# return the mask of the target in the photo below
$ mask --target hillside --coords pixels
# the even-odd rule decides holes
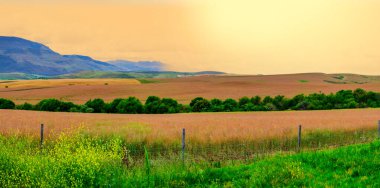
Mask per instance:
[[[117,67],[122,71],[165,71],[165,66],[164,64],[160,62],[148,61],[143,61],[135,62],[123,60],[116,60],[114,61],[109,61],[108,63]]]
[[[175,76],[172,74],[164,74],[160,72],[154,73],[122,73],[126,78],[135,77],[139,74],[139,76],[149,76],[154,78],[144,78],[143,84],[137,85],[116,85],[100,83],[96,86],[80,86],[76,85],[56,86],[52,85],[48,88],[40,88],[38,79],[27,83],[35,83],[26,87],[19,88],[14,88],[13,84],[27,82],[22,80],[6,81],[0,84],[0,97],[11,99],[17,103],[28,102],[34,103],[46,98],[54,98],[63,99],[78,103],[82,103],[92,98],[101,98],[110,101],[116,98],[130,96],[135,96],[144,101],[149,96],[153,95],[161,97],[169,97],[177,100],[181,103],[187,103],[196,97],[204,97],[208,99],[217,98],[222,99],[231,98],[238,99],[244,96],[270,96],[283,95],[288,97],[292,97],[301,93],[306,94],[323,92],[324,93],[330,93],[345,89],[353,89],[361,88],[370,91],[380,92],[380,76],[374,76],[353,75],[341,74],[324,74],[320,73],[277,75],[236,76],[220,75],[210,75],[188,76],[177,78],[165,78],[164,76]],[[94,78],[98,77],[107,78],[112,78],[113,74],[105,73],[90,72],[86,75],[77,76],[73,75],[61,78]]]
[[[62,55],[52,50],[48,47],[42,44],[17,37],[10,37],[0,36],[0,73],[18,73],[48,76],[58,75],[81,72],[82,71],[160,71],[164,70],[164,65],[159,62],[134,62],[121,60],[116,62],[109,63],[96,60],[90,57],[81,55]],[[3,74],[1,77],[6,77]]]

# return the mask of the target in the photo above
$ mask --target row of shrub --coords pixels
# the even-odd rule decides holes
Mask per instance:
[[[261,98],[260,96],[248,97],[243,97],[238,100],[229,98],[225,100],[215,99],[210,100],[200,97],[193,99],[189,105],[179,104],[176,100],[169,98],[160,98],[156,96],[149,96],[144,105],[140,100],[135,97],[123,98],[118,98],[109,103],[104,102],[102,99],[95,99],[87,101],[84,105],[78,105],[71,102],[66,102],[55,99],[45,99],[34,105],[27,103],[17,105],[13,102],[9,100],[0,98],[0,109],[9,109],[32,110],[44,111],[67,112],[102,113],[141,114],[139,113],[154,114],[176,113],[199,112],[224,112],[247,111],[273,111],[296,110],[326,110],[333,109],[372,108],[380,107],[380,93],[369,91],[368,92],[362,89],[353,90],[342,90],[336,93],[327,94],[321,93],[315,93],[308,95],[301,94],[297,95],[292,98],[287,98],[280,95],[274,97],[268,96]]]

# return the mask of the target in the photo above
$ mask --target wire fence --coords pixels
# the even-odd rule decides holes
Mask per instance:
[[[264,158],[275,154],[282,153],[286,154],[291,153],[295,153],[305,151],[317,151],[323,149],[332,148],[354,144],[367,143],[380,138],[380,122],[379,120],[377,128],[346,131],[302,131],[302,127],[299,125],[297,134],[287,136],[280,138],[274,138],[251,140],[232,140],[219,143],[200,143],[195,140],[186,139],[186,130],[182,129],[182,135],[181,139],[177,144],[155,145],[147,145],[143,143],[139,144],[133,143],[124,145],[125,154],[126,158],[136,161],[144,160],[145,148],[149,154],[151,160],[167,159],[178,160],[182,160],[182,162],[193,161],[221,161],[232,160],[246,161]],[[40,143],[43,147],[44,126],[41,124],[41,138]]]
[[[188,161],[214,161],[237,160],[250,160],[263,158],[267,156],[271,156],[277,153],[295,153],[305,151],[315,151],[323,149],[334,148],[347,145],[365,143],[370,142],[380,137],[380,121],[377,129],[366,129],[350,131],[323,131],[307,132],[303,133],[299,131],[298,136],[290,136],[286,138],[275,138],[259,140],[243,141],[234,141],[219,143],[209,143],[209,144],[193,142],[190,140],[183,139],[184,141],[176,146],[146,146],[151,159],[170,158]],[[144,155],[144,150],[141,148],[127,148],[131,157],[137,159]]]

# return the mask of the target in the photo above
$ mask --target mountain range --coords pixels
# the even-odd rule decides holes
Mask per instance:
[[[118,60],[107,62],[96,60],[90,57],[81,55],[62,55],[52,50],[48,47],[42,44],[21,38],[15,37],[0,36],[0,73],[19,73],[49,76],[54,76],[59,75],[76,73],[84,71],[130,71],[165,71],[165,64],[155,61],[142,61],[136,62],[124,60]]]

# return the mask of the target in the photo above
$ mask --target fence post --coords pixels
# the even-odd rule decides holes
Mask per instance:
[[[184,165],[185,161],[185,145],[186,147],[185,142],[185,137],[186,131],[185,133],[185,128],[183,128],[182,133],[182,161]]]
[[[301,150],[301,135],[302,125],[299,125],[298,132],[298,152],[302,151]]]
[[[40,147],[42,150],[43,145],[44,135],[44,124],[41,124],[40,131]]]

